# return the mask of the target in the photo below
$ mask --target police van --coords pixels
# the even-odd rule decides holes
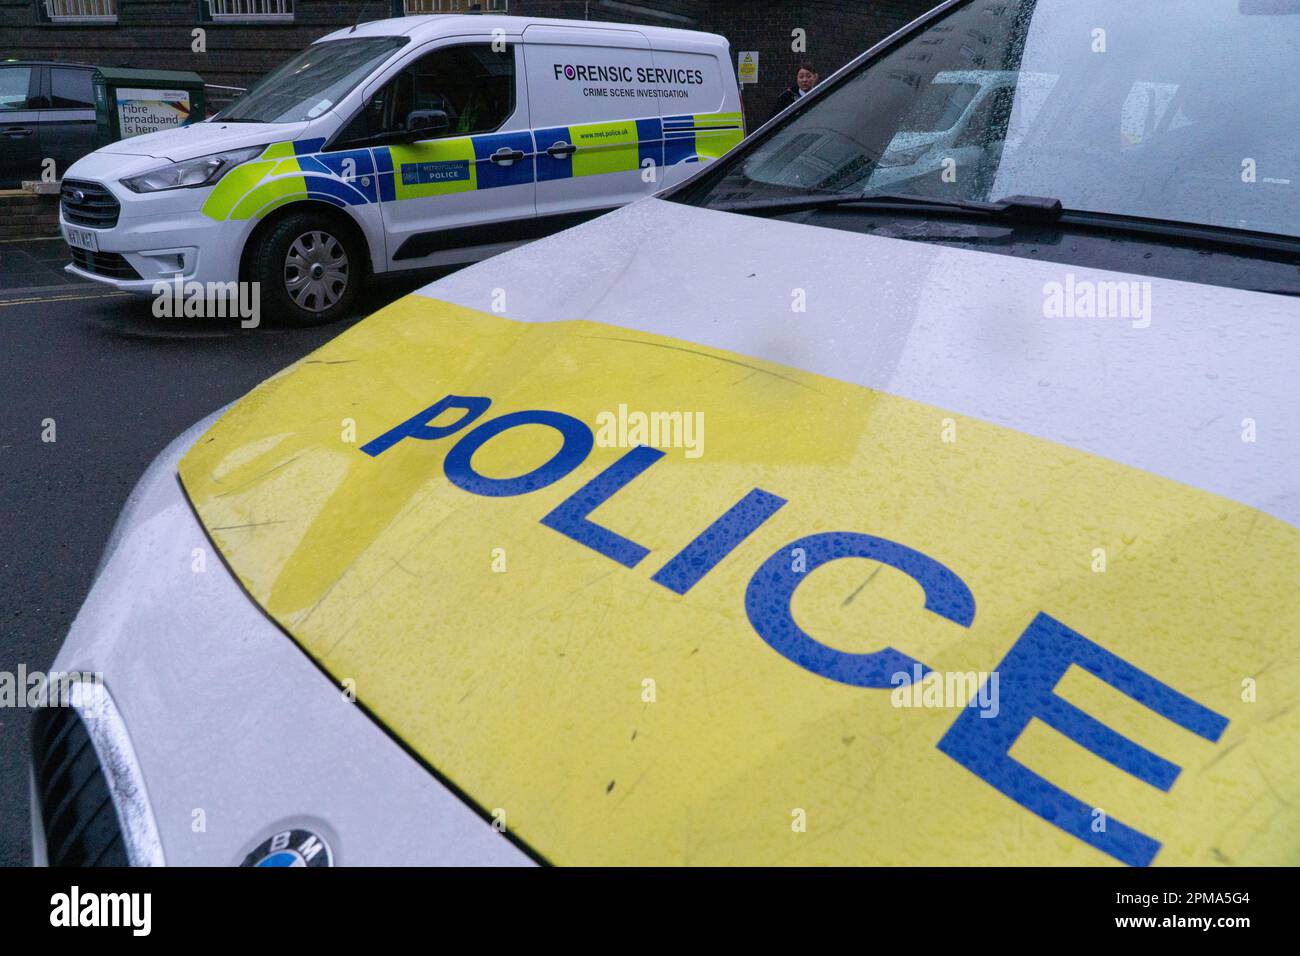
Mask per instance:
[[[329,34],[295,56],[212,120],[112,143],[69,167],[62,188],[61,225],[73,256],[68,272],[128,291],[149,293],[160,282],[224,283],[239,279],[259,282],[263,306],[299,322],[329,321],[346,311],[364,274],[474,261],[670,187],[740,142],[745,132],[727,41],[718,35],[655,27],[495,16],[397,17]]]

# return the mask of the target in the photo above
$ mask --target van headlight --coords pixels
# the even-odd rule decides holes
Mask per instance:
[[[119,180],[123,185],[137,193],[143,193],[180,188],[188,188],[212,185],[234,167],[257,157],[265,150],[265,145],[222,152],[170,164],[139,175]]]

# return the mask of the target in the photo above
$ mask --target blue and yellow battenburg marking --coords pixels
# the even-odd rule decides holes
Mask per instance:
[[[664,165],[674,165],[679,162],[693,162],[718,158],[739,143],[743,137],[743,121],[740,113],[720,113],[667,117],[663,121],[665,144]]]
[[[252,597],[330,673],[355,680],[359,698],[406,743],[484,808],[507,807],[509,828],[555,863],[1295,864],[1300,858],[1299,708],[1300,606],[1295,589],[1300,530],[1254,509],[1109,460],[897,396],[708,347],[591,321],[523,323],[412,295],[355,326],[236,405],[182,459],[179,473],[197,512]],[[707,425],[698,459],[673,448],[617,447],[599,439],[599,416],[620,407],[699,411]],[[953,675],[979,675],[979,697],[929,698]],[[355,422],[357,444],[340,439],[340,422]]]
[[[325,201],[341,207],[396,201],[642,169],[648,165],[667,166],[715,159],[740,142],[744,135],[741,114],[719,113],[645,119],[633,119],[522,131],[447,138],[405,145],[322,153],[323,138],[273,144],[257,159],[237,167],[220,180],[202,207],[203,214],[217,220],[259,218],[287,203],[309,199]],[[491,156],[502,148],[522,152],[526,158],[509,164],[491,162]],[[570,156],[550,156],[545,150],[556,143],[570,143],[579,148]]]
[[[322,200],[339,206],[360,205],[377,201],[379,197],[374,160],[369,150],[320,152],[325,140],[317,138],[269,145],[259,158],[236,167],[223,177],[201,207],[204,214],[216,220],[259,218],[285,204],[306,199]]]

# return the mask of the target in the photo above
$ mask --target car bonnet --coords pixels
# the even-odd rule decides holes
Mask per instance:
[[[648,201],[467,269],[392,304],[254,390],[213,426],[182,459],[179,476],[201,520],[251,597],[313,658],[424,762],[544,859],[558,863],[1285,863],[1300,853],[1296,796],[1300,627],[1294,580],[1300,557],[1295,361],[1300,352],[1300,304],[1289,298],[1029,261]],[[1136,283],[1128,315],[1089,317],[1081,290],[1100,282]]]
[[[307,123],[227,123],[220,120],[195,123],[133,137],[108,144],[98,150],[98,154],[145,155],[173,162],[179,162],[218,152],[292,140],[307,128]]]

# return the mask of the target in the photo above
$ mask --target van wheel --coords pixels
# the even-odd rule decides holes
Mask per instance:
[[[349,232],[330,219],[308,213],[293,213],[278,222],[262,236],[251,250],[250,274],[259,283],[262,300],[271,307],[270,316],[297,325],[311,325],[331,322],[345,315],[356,296],[364,269],[361,251]]]

